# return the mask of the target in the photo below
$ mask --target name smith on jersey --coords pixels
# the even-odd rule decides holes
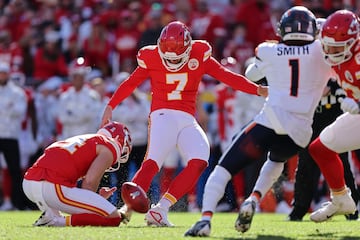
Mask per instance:
[[[277,50],[277,55],[279,56],[296,55],[308,55],[310,54],[309,47],[308,45],[304,46],[290,46],[278,45]]]

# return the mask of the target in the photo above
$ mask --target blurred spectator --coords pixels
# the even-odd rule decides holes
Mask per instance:
[[[145,16],[146,22],[146,28],[141,34],[138,44],[138,49],[148,45],[153,45],[157,43],[157,40],[160,35],[162,29],[164,25],[162,20],[161,11],[157,10],[152,10]]]
[[[208,4],[206,0],[196,0],[196,7],[191,20],[190,26],[190,30],[195,40],[196,39],[203,39],[208,41],[213,48],[213,55],[218,58],[220,58],[224,43],[225,38],[227,34],[223,18],[219,15],[213,13],[209,11]]]
[[[174,18],[178,20],[185,23],[185,24],[190,25],[191,18],[192,14],[192,7],[191,0],[175,0],[174,3],[175,11]]]
[[[45,33],[45,41],[43,46],[37,49],[34,58],[34,72],[33,76],[35,82],[33,83],[37,86],[49,78],[55,76],[59,76],[63,77],[67,76],[68,72],[68,68],[63,55],[61,51],[60,44],[59,46],[60,38],[59,33],[53,30],[51,30]]]
[[[22,36],[31,23],[32,18],[31,20],[32,14],[31,16],[31,11],[28,7],[28,1],[22,0],[10,0],[8,4],[5,8],[5,12],[4,13],[7,17],[7,28],[10,32],[11,38],[14,41],[18,41]]]
[[[262,42],[267,40],[271,40],[278,39],[276,32],[272,24],[270,14],[270,8],[269,1],[265,0],[248,0],[239,6],[236,19],[237,23],[243,23],[246,27],[248,29],[247,34],[247,40],[251,42],[255,47]]]
[[[101,106],[100,97],[98,93],[87,85],[85,81],[86,74],[90,73],[90,68],[86,63],[84,58],[78,58],[69,69],[69,77],[71,85],[65,92],[61,93],[60,96],[58,108],[58,120],[61,125],[61,132],[57,134],[59,139],[64,139],[76,135],[88,133],[94,133],[97,131],[99,124],[99,114]]]
[[[10,64],[6,62],[0,62],[0,116],[1,114],[0,123],[0,150],[4,157],[7,166],[2,166],[4,179],[3,184],[3,202],[0,209],[5,210],[10,210],[14,208],[21,209],[25,209],[25,197],[22,191],[22,176],[20,164],[20,158],[19,139],[21,128],[21,123],[25,116],[27,104],[26,96],[24,90],[13,82],[9,80],[10,68]]]
[[[25,75],[20,72],[12,72],[10,75],[10,80],[20,87],[24,89],[26,96],[27,102],[27,106],[26,113],[22,122],[21,126],[21,130],[19,136],[20,163],[20,167],[23,175],[31,164],[30,161],[32,155],[36,153],[38,146],[36,139],[37,139],[38,124],[37,120],[37,116],[34,97],[35,93],[33,88],[25,85]],[[26,208],[37,209],[35,205],[29,201],[26,200]]]
[[[34,71],[34,60],[35,56],[34,56],[37,50],[38,46],[40,46],[43,40],[43,37],[37,22],[35,19],[31,26],[28,27],[18,42],[18,43],[22,50],[23,56],[23,62],[21,71],[24,73],[27,78],[26,80],[26,84],[29,84],[30,81]]]
[[[26,113],[23,120],[21,125],[21,129],[19,138],[20,156],[20,163],[23,174],[31,164],[29,163],[31,155],[35,153],[38,147],[36,142],[38,130],[38,126],[37,115],[35,105],[35,92],[33,88],[25,85],[25,75],[20,72],[11,72],[9,79],[17,85],[23,89],[26,95],[27,102],[27,106]]]
[[[131,17],[136,24],[136,28],[141,32],[145,31],[147,27],[146,27],[144,22],[145,10],[145,4],[138,0],[134,0],[130,2],[128,6],[128,10],[130,11],[131,15]]]
[[[106,28],[101,22],[99,17],[95,16],[92,20],[92,28],[91,33],[89,37],[85,39],[83,47],[84,53],[84,57],[88,62],[89,66],[101,70],[103,76],[109,76],[110,72],[110,66],[109,62],[111,50],[111,46],[109,41],[108,41]]]
[[[70,28],[69,31],[69,35],[65,38],[63,40],[63,51],[66,63],[69,64],[74,60],[81,56],[83,56],[83,51],[79,33],[79,30],[81,22],[81,18],[79,14],[75,14],[70,17],[71,30]]]
[[[136,26],[136,22],[134,20],[131,16],[131,12],[128,10],[123,10],[120,15],[119,21],[120,25],[116,32],[115,37],[115,43],[114,43],[117,56],[117,60],[120,64],[120,69],[123,62],[128,61],[136,62],[136,56],[138,49],[138,44],[141,33],[139,31]]]
[[[228,57],[232,57],[236,59],[237,63],[240,67],[238,72],[242,74],[243,74],[245,69],[244,66],[246,60],[253,56],[254,56],[254,47],[252,43],[246,40],[247,30],[245,25],[241,23],[238,23],[234,28],[231,39],[228,40],[225,46],[223,53],[223,57],[227,58]]]
[[[58,105],[59,95],[60,91],[59,90],[63,83],[62,79],[59,77],[52,77],[40,84],[36,90],[34,98],[38,125],[37,137],[36,140],[38,144],[38,148],[36,153],[31,157],[30,163],[33,164],[36,159],[42,154],[45,148],[56,140],[56,120]]]
[[[10,65],[11,71],[22,71],[23,57],[23,53],[21,47],[14,41],[12,41],[11,36],[9,31],[5,30],[1,30],[0,33],[0,61],[3,62],[8,62]]]

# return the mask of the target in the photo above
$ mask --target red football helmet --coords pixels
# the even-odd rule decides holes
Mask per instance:
[[[355,14],[350,11],[346,10],[338,10],[329,16],[326,20],[322,27],[320,35],[320,40],[321,40],[326,61],[331,65],[337,65],[342,63],[348,60],[352,57],[352,52],[354,47],[358,41],[360,25],[359,24],[359,18]]]
[[[97,134],[101,134],[114,139],[118,145],[121,152],[120,151],[120,156],[117,160],[115,164],[108,169],[106,170],[109,172],[115,171],[119,169],[120,165],[120,163],[126,163],[128,160],[132,147],[131,139],[129,130],[128,129],[125,125],[118,122],[112,121],[104,126],[98,130]]]
[[[192,40],[190,32],[186,26],[186,25],[179,21],[174,21],[165,26],[162,31],[158,40],[158,51],[162,60],[163,65],[170,71],[174,72],[179,70],[188,62],[190,54],[192,44]]]

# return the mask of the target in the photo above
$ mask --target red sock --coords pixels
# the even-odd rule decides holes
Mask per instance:
[[[168,193],[170,194],[178,200],[179,199],[191,190],[197,181],[203,171],[204,171],[208,164],[206,161],[198,159],[193,159],[188,162],[188,163],[186,167],[179,173],[172,182],[169,187]]]
[[[71,225],[69,226],[119,226],[120,222],[121,222],[121,218],[119,217],[110,218],[102,216],[95,214],[83,213],[85,214],[74,214],[70,216],[69,223],[68,222],[66,223]]]
[[[167,191],[170,184],[175,174],[176,170],[176,168],[163,167],[160,178],[160,191],[162,196],[166,191]]]
[[[145,192],[147,192],[148,191],[151,184],[152,180],[157,173],[158,173],[159,169],[155,161],[151,159],[148,159],[143,162],[140,168],[136,173],[132,180],[132,181],[142,187]]]
[[[340,189],[345,186],[344,173],[343,165],[339,155],[335,152],[327,148],[320,140],[320,138],[316,138],[310,145],[309,148],[309,152],[319,167],[330,188],[333,189]]]

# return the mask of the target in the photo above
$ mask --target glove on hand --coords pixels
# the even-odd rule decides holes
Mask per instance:
[[[352,114],[358,114],[360,109],[359,106],[358,102],[351,98],[345,98],[340,101],[341,103],[340,107],[344,112],[348,112]]]

